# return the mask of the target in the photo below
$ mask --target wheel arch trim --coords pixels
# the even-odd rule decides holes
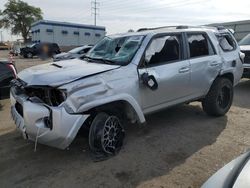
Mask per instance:
[[[118,95],[113,96],[102,98],[104,99],[95,100],[88,103],[84,104],[77,109],[78,113],[83,112],[85,112],[92,109],[97,107],[100,106],[110,103],[116,102],[123,101],[129,104],[134,110],[140,123],[144,123],[146,121],[143,113],[140,106],[135,99],[131,96],[127,94],[120,94]]]

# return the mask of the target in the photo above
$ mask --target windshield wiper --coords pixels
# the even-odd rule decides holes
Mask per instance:
[[[89,62],[93,61],[94,62],[98,61],[103,63],[106,64],[113,64],[117,63],[117,62],[107,59],[99,58],[95,58],[84,55],[85,56],[82,56],[83,59],[87,59],[87,61],[92,60]]]
[[[116,64],[118,62],[108,59],[101,59],[104,61],[108,63],[109,64]]]

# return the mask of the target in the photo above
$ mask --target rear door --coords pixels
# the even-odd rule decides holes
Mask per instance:
[[[221,58],[217,53],[210,39],[207,34],[208,33],[202,32],[194,32],[190,33],[186,33],[187,45],[191,68],[191,84],[192,94],[194,98],[199,97],[206,94],[212,83],[219,73],[221,69],[222,64],[222,60]]]

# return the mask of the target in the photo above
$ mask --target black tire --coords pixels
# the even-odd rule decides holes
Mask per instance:
[[[120,150],[123,144],[124,136],[125,136],[125,132],[121,123],[120,119],[116,116],[101,112],[96,115],[90,127],[89,134],[89,145],[92,152],[100,157],[104,158],[110,156],[116,155]]]
[[[214,116],[222,116],[226,114],[229,110],[232,104],[234,93],[233,85],[231,81],[229,79],[225,78],[219,78],[215,80],[208,93],[206,97],[202,101],[203,110],[209,115]]]

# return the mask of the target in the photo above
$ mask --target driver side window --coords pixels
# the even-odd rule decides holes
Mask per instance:
[[[147,64],[147,65],[152,66],[150,65],[166,64],[171,63],[176,61],[181,60],[180,46],[180,36],[178,35],[173,35],[169,36],[166,36],[160,37],[153,39],[153,40],[150,45],[146,51],[145,56],[145,60]]]

